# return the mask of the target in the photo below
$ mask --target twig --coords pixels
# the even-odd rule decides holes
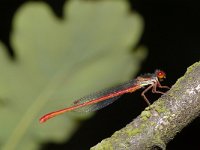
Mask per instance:
[[[187,71],[184,76],[180,78],[172,88],[164,95],[154,103],[150,106],[145,109],[140,115],[129,124],[125,127],[120,130],[115,132],[111,137],[103,140],[102,142],[91,148],[91,150],[148,150],[156,148],[166,149],[166,145],[169,141],[173,139],[177,132],[179,132],[200,114],[200,62],[198,62],[193,65],[187,69]]]

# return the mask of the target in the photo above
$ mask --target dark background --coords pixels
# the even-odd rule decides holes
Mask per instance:
[[[145,23],[145,29],[139,45],[143,44],[148,47],[149,51],[148,57],[143,64],[141,71],[141,73],[147,72],[151,72],[158,68],[165,70],[167,74],[167,79],[164,84],[172,86],[177,79],[185,73],[187,67],[199,60],[200,56],[200,6],[194,1],[185,0],[164,1],[154,0],[150,1],[140,0],[129,0],[130,8],[130,12],[135,10],[143,16]],[[95,145],[103,139],[110,136],[114,132],[120,129],[130,122],[146,107],[146,103],[140,97],[140,92],[135,93],[122,96],[119,101],[108,107],[97,112],[94,117],[84,122],[77,132],[74,134],[68,142],[60,144],[52,143],[43,143],[42,150],[62,150],[66,149],[75,150],[86,150]],[[17,56],[9,41],[10,31],[12,31],[12,24],[13,16],[16,11],[26,0],[0,0],[0,40],[4,42],[8,49],[8,56],[13,62],[17,61]],[[189,126],[183,129],[167,146],[167,150],[182,149],[194,149],[192,150],[200,149],[199,137],[200,131],[200,119],[198,118],[192,122]],[[59,18],[62,19],[62,7],[65,1],[66,0],[46,0],[45,2],[50,5],[52,9]],[[154,100],[159,97],[151,94],[148,94],[149,99]],[[141,99],[141,101],[136,101],[133,99]]]

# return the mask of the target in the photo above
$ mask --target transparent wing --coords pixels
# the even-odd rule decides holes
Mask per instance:
[[[138,89],[139,85],[137,85],[135,80],[131,80],[128,82],[123,84],[116,87],[103,90],[89,95],[81,98],[81,99],[74,101],[74,102],[72,106],[84,105],[82,106],[84,107],[80,107],[73,110],[75,111],[82,112],[89,112],[98,110],[107,106],[112,103],[116,100],[122,95],[131,91],[128,89]]]
[[[111,98],[100,102],[89,105],[82,107],[79,108],[74,110],[74,111],[81,112],[90,112],[98,110],[103,108],[109,105],[118,99],[120,96],[116,96],[116,97]]]

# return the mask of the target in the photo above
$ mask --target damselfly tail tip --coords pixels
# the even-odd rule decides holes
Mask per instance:
[[[49,118],[46,117],[46,115],[42,117],[39,119],[40,124],[41,123],[42,123],[46,122]]]

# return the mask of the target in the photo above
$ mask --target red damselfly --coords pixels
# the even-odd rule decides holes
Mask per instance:
[[[157,88],[165,88],[169,89],[169,87],[167,86],[162,86],[159,82],[166,78],[166,76],[165,72],[160,70],[156,70],[154,73],[150,74],[150,73],[139,76],[135,79],[129,81],[125,83],[115,87],[108,89],[103,90],[84,97],[75,101],[74,102],[72,106],[56,111],[47,114],[40,118],[40,123],[42,123],[46,121],[51,118],[64,113],[67,112],[74,110],[78,111],[85,112],[95,111],[107,106],[112,103],[116,100],[122,95],[126,93],[130,93],[135,92],[135,91],[144,87],[147,87],[141,94],[144,99],[147,103],[149,105],[151,104],[145,95],[145,93],[151,89],[153,93],[157,93],[164,94],[164,92],[158,91]]]

